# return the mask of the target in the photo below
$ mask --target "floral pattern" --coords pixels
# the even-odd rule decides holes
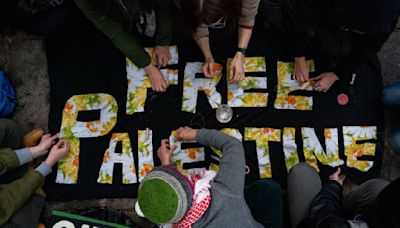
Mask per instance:
[[[283,148],[286,166],[288,173],[292,167],[298,163],[299,163],[299,159],[297,151],[297,145],[295,141],[295,135],[296,129],[294,128],[284,128],[283,131],[283,138],[282,136],[283,142]]]
[[[112,184],[113,180],[113,171],[115,163],[122,163],[122,179],[123,177],[122,184],[130,184],[137,183],[136,169],[135,166],[130,139],[128,133],[113,133],[110,141],[109,148],[105,152],[102,165],[100,169],[99,176],[97,182],[104,184]],[[122,153],[116,153],[115,150],[118,142],[122,142]]]
[[[152,131],[150,130],[139,130],[138,133],[138,148],[139,178],[139,182],[141,182],[147,173],[151,171],[154,167],[153,154],[152,135]]]
[[[317,159],[320,163],[324,165],[328,165],[332,167],[336,167],[344,164],[344,161],[339,158],[338,135],[338,130],[335,128],[324,129],[324,133],[326,149],[326,154],[320,142],[317,137],[314,128],[302,128],[303,149],[306,160],[309,164],[318,170]]]
[[[70,148],[67,156],[58,162],[58,168],[56,180],[56,183],[69,184],[77,183],[79,166],[79,154],[80,142],[79,138],[87,138],[103,136],[112,130],[116,123],[118,107],[115,99],[111,95],[102,93],[97,94],[75,95],[68,100],[63,110],[62,125],[61,123],[60,138],[66,139],[70,144]],[[100,110],[100,120],[85,122],[77,121],[79,111],[88,111],[91,110]]]
[[[313,98],[311,97],[295,95],[289,95],[291,92],[299,90],[308,91],[312,91],[313,89],[311,81],[300,83],[293,79],[292,80],[292,75],[294,67],[294,63],[287,63],[278,61],[278,76],[277,95],[274,106],[276,110],[277,109],[304,110],[313,110]],[[315,66],[313,61],[308,61],[309,68],[311,72],[315,71]]]
[[[269,154],[269,142],[281,142],[281,130],[272,128],[245,128],[245,137],[244,135],[246,141],[256,141],[257,154],[260,174],[260,178],[270,178],[272,177],[270,157]]]
[[[149,79],[143,68],[138,68],[133,62],[126,58],[126,66],[128,86],[127,97],[126,113],[130,115],[139,112],[144,112],[144,107],[147,96],[147,89],[152,87]],[[161,69],[161,72],[169,84],[170,85],[178,85],[178,69]],[[170,51],[171,58],[167,65],[178,64],[178,51],[176,46],[171,46]],[[153,57],[153,48],[146,48],[145,50]],[[156,60],[152,59],[153,64]]]
[[[181,173],[186,174],[196,174],[205,170],[205,168],[199,168],[185,169],[183,168],[183,164],[187,163],[191,163],[205,160],[205,154],[204,149],[203,147],[199,148],[192,148],[182,149],[182,142],[177,141],[176,136],[176,131],[173,131],[170,136],[169,141],[171,145],[175,143],[177,147],[173,153],[171,161],[176,164],[176,166]]]
[[[255,77],[247,76],[239,83],[228,84],[228,105],[231,107],[266,107],[268,102],[268,93],[256,92],[258,93],[251,93],[245,92],[245,90],[256,89],[267,89],[267,77]],[[266,63],[264,57],[246,57],[245,60],[245,72],[266,72]],[[229,69],[232,59],[228,59],[227,69]],[[229,71],[228,72],[228,79],[229,77]]]
[[[184,80],[184,85],[182,101],[182,111],[193,113],[197,112],[196,111],[196,107],[197,101],[198,91],[203,91],[207,95],[209,103],[214,109],[219,107],[222,99],[221,94],[217,92],[216,87],[219,82],[221,78],[222,71],[222,67],[218,64],[215,65],[215,75],[211,78],[197,78],[194,76],[198,73],[203,73],[202,69],[203,63],[199,62],[188,62],[185,67]]]
[[[363,172],[367,172],[373,166],[374,162],[372,161],[363,161],[357,159],[364,155],[374,156],[376,151],[376,144],[368,142],[359,144],[359,141],[368,140],[377,140],[377,126],[347,126],[343,128],[345,154],[347,157],[347,166],[357,169]]]

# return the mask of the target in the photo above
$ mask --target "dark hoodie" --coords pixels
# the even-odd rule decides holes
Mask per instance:
[[[378,52],[387,40],[394,29],[400,14],[400,0],[283,0],[282,5],[283,11],[285,15],[285,28],[288,34],[290,44],[292,48],[292,52],[295,57],[305,56],[309,39],[310,30],[316,30],[323,27],[331,27],[343,32],[347,32],[351,42],[351,53],[342,58],[338,66],[334,69],[326,69],[335,72],[340,78],[344,75],[354,73],[363,65],[367,62],[370,57]]]

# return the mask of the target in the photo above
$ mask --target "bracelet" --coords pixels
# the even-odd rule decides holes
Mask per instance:
[[[242,48],[238,47],[236,51],[239,52],[241,52],[244,56],[246,52],[246,48]]]

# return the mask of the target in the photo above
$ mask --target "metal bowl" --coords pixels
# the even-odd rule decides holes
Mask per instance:
[[[227,104],[223,104],[219,106],[216,111],[216,116],[217,120],[221,123],[227,123],[231,121],[233,114],[233,110]]]

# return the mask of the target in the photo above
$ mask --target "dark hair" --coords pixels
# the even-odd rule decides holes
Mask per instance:
[[[128,30],[131,30],[139,18],[141,14],[147,11],[151,11],[153,8],[153,0],[89,0],[90,4],[97,8],[102,14],[106,15],[119,22]]]
[[[175,0],[177,6],[179,10],[178,21],[180,30],[184,32],[185,34],[190,36],[193,35],[199,25],[203,23],[207,25],[213,24],[223,17],[225,17],[226,21],[229,26],[233,26],[236,25],[241,14],[241,0]]]

